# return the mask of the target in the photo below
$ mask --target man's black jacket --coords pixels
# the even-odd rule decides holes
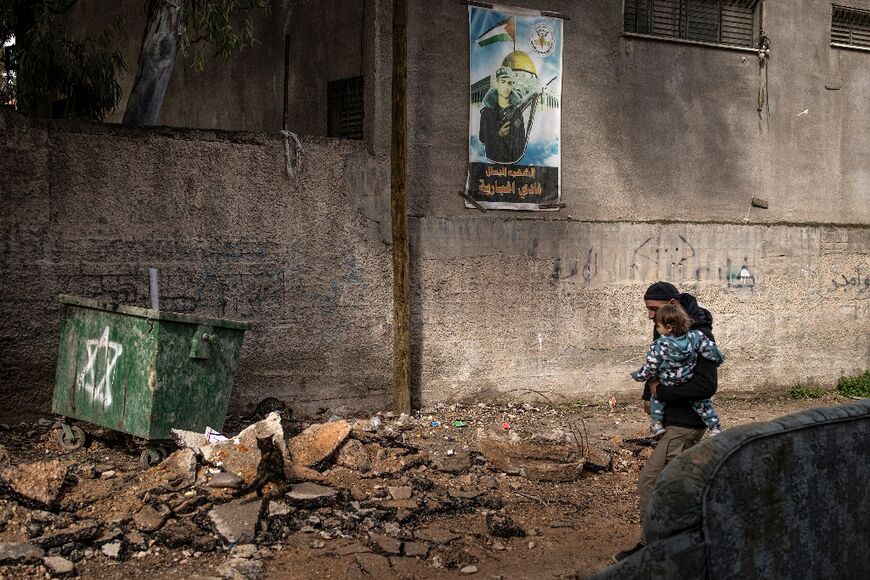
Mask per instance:
[[[657,398],[666,404],[663,424],[702,429],[706,426],[700,417],[691,407],[691,401],[707,399],[714,395],[718,386],[718,373],[716,364],[703,357],[698,357],[694,375],[691,380],[676,386],[657,388]],[[689,294],[682,293],[678,300],[694,322],[691,328],[700,331],[711,340],[715,341],[712,331],[712,316],[707,310],[699,306],[695,297]],[[645,385],[643,399],[649,401],[651,394],[648,381]],[[655,341],[660,335],[654,330],[653,337]]]

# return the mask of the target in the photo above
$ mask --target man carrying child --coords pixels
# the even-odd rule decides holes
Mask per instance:
[[[702,418],[693,407],[693,402],[709,399],[715,394],[718,384],[717,363],[699,355],[694,370],[694,375],[688,380],[680,384],[659,389],[659,380],[655,376],[646,382],[643,395],[645,412],[650,413],[650,398],[654,395],[665,404],[662,422],[665,429],[654,450],[639,474],[638,486],[641,520],[644,519],[654,484],[660,472],[675,457],[701,440],[707,428]],[[674,285],[666,282],[657,282],[649,287],[644,295],[648,319],[654,320],[658,310],[668,304],[679,304],[692,320],[690,330],[698,330],[711,341],[715,340],[712,331],[712,317],[707,310],[699,306],[694,296],[679,292]],[[617,561],[624,559],[643,548],[647,544],[643,532],[637,545],[614,556]],[[657,340],[660,335],[655,329],[652,336]]]

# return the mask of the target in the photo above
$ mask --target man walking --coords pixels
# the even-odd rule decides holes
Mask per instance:
[[[666,404],[663,424],[667,428],[639,475],[638,486],[641,522],[645,517],[647,508],[654,485],[659,474],[668,463],[682,452],[698,443],[704,435],[707,426],[691,405],[692,401],[711,398],[717,389],[718,374],[715,363],[699,356],[693,378],[682,384],[666,389],[658,390],[658,378],[651,378],[645,385],[643,396],[645,412],[649,413],[649,396],[654,395]],[[643,296],[648,318],[652,320],[659,308],[667,304],[680,304],[693,320],[691,328],[700,331],[711,340],[715,340],[712,331],[712,317],[707,310],[699,306],[695,297],[689,294],[680,293],[674,285],[666,282],[656,282],[649,287]],[[646,546],[646,539],[642,528],[640,541],[633,547],[616,554],[613,560],[621,561]],[[654,328],[653,335],[654,340],[659,337]]]

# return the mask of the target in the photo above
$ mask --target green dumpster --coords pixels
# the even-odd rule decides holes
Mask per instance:
[[[169,439],[172,428],[203,432],[207,426],[220,430],[223,426],[245,329],[249,326],[245,323],[108,303],[62,294],[59,298],[62,305],[61,334],[52,407],[54,413],[129,434],[148,441]]]

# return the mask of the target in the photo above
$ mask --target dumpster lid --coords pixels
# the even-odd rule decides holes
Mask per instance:
[[[220,327],[243,330],[248,329],[251,325],[245,322],[202,317],[180,313],[117,304],[69,295],[61,294],[58,298],[61,303],[74,305],[99,310],[114,312],[155,320],[162,320]]]

